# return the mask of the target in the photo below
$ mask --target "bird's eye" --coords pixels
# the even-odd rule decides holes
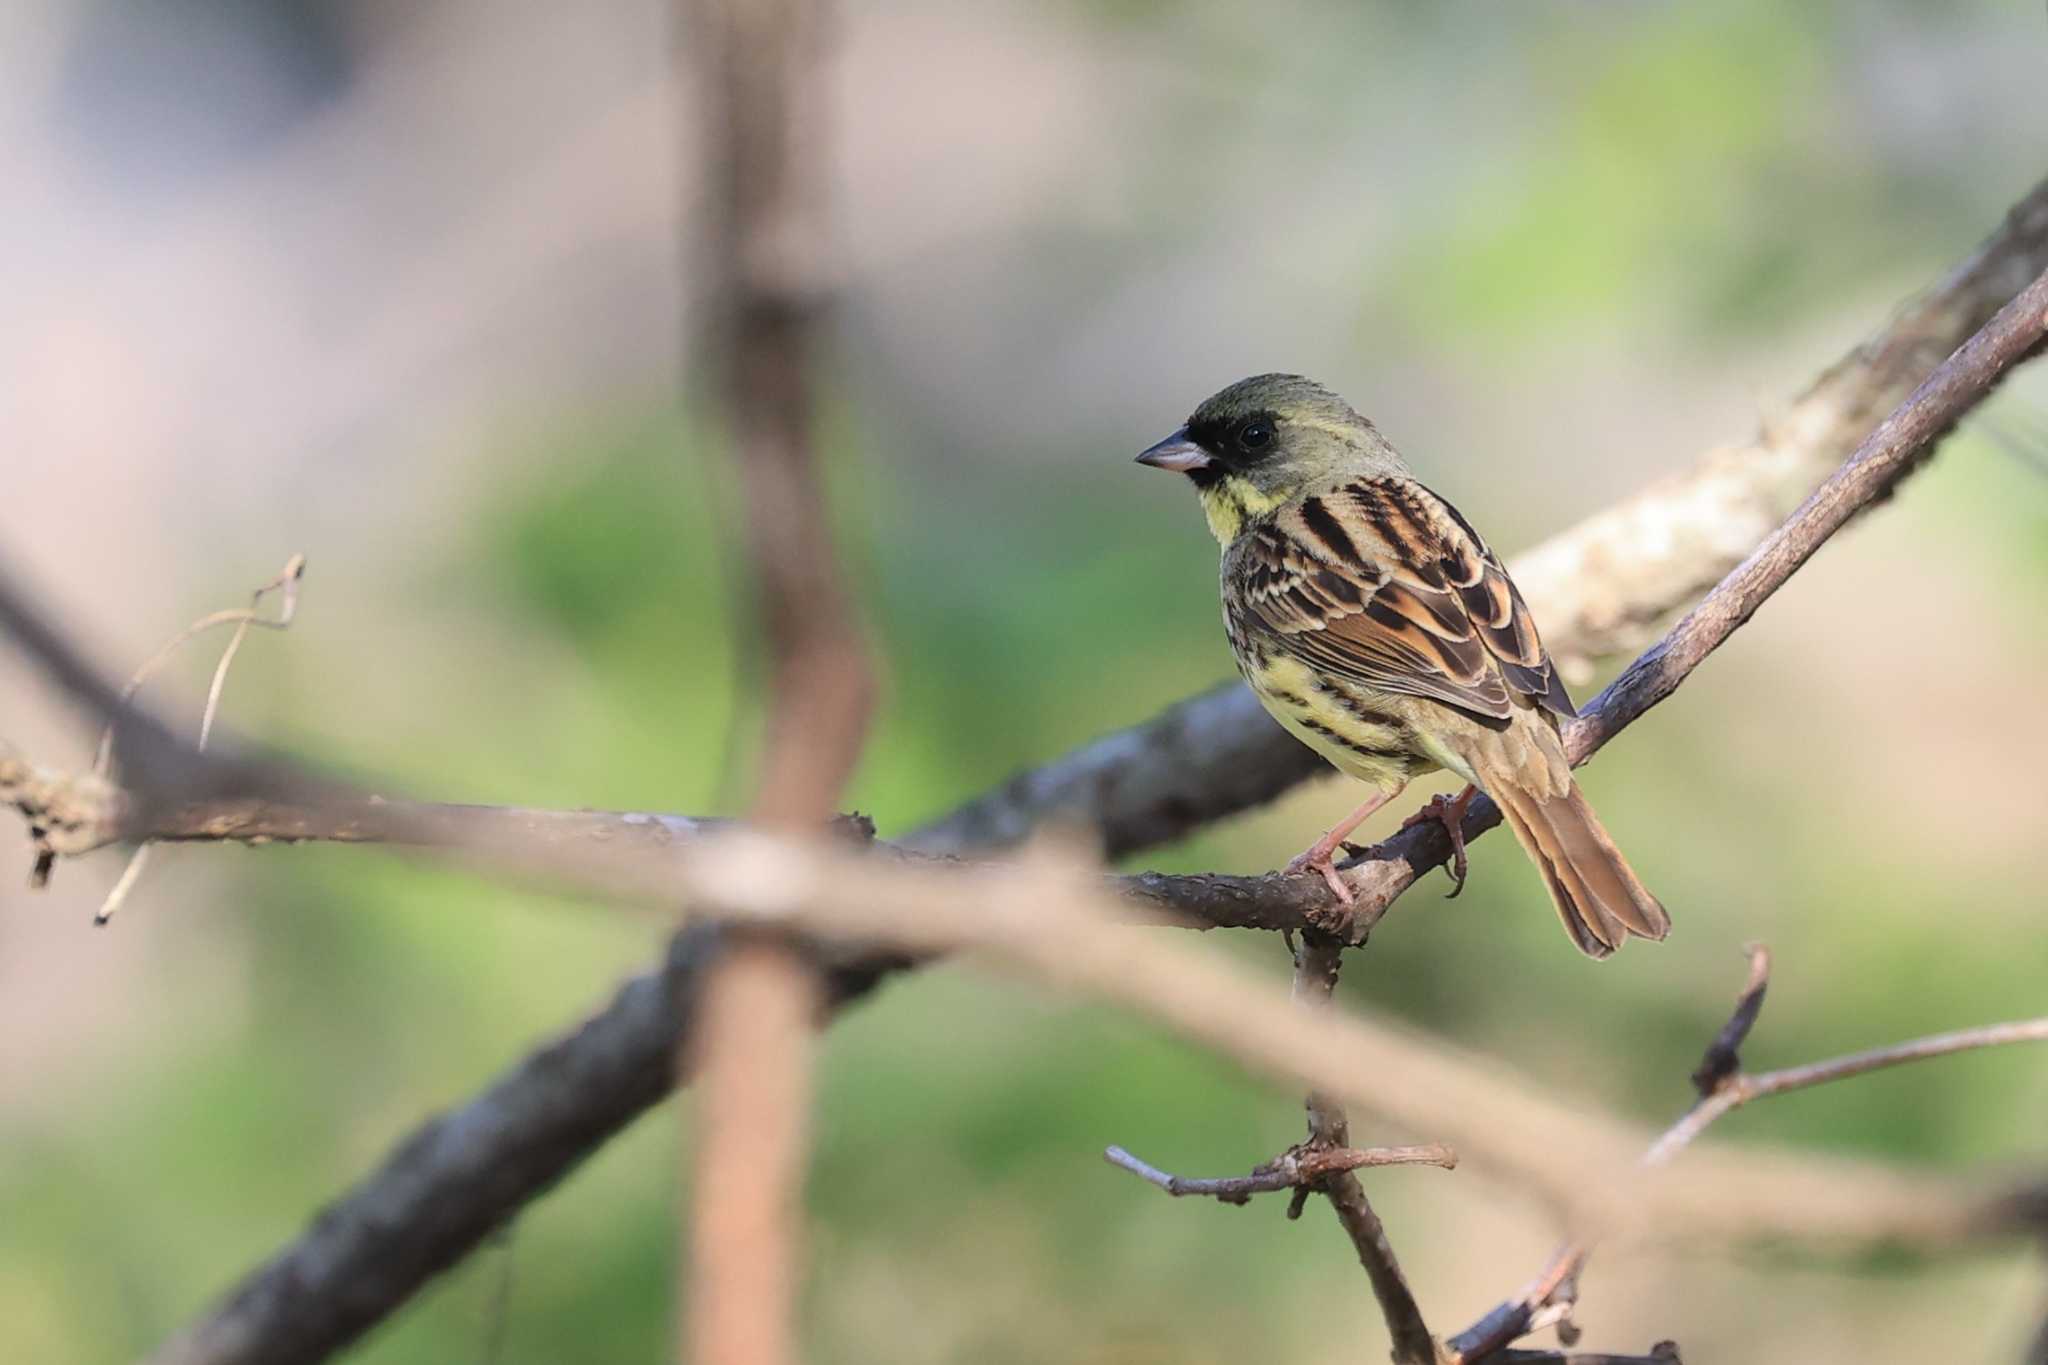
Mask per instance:
[[[1260,449],[1269,444],[1274,434],[1273,424],[1263,418],[1255,418],[1240,428],[1237,437],[1239,444],[1247,449]]]

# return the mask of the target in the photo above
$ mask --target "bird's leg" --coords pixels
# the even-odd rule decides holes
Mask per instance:
[[[1466,880],[1468,865],[1462,823],[1468,808],[1478,793],[1476,785],[1468,784],[1457,797],[1449,798],[1442,794],[1436,795],[1417,812],[1403,823],[1402,829],[1421,823],[1432,822],[1441,823],[1452,845],[1451,875],[1456,885],[1446,898],[1454,898],[1462,892]]]
[[[1352,831],[1403,789],[1405,782],[1402,787],[1374,795],[1330,829],[1311,847],[1290,861],[1283,870],[1287,875],[1310,869],[1319,872],[1341,903],[1348,906],[1353,903],[1352,894],[1334,868],[1334,856]]]

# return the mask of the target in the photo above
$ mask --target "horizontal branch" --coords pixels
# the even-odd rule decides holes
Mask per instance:
[[[2048,1016],[1943,1033],[1795,1067],[1750,1075],[1737,1072],[1726,1077],[1665,1133],[1644,1157],[1644,1165],[1662,1165],[1724,1115],[1753,1101],[1916,1061],[2019,1043],[2048,1042]]]
[[[1497,1353],[1488,1359],[1496,1365],[1682,1365],[1679,1352],[1674,1343],[1660,1342],[1644,1355],[1618,1354],[1602,1352],[1577,1352],[1512,1349]]]
[[[308,802],[284,797],[220,797],[199,801],[159,801],[146,806],[114,781],[43,768],[0,740],[0,806],[13,806],[54,852],[73,858],[119,842],[234,842],[252,845],[328,842],[434,848],[524,846],[540,855],[667,850],[729,825],[730,821],[656,812],[571,810],[429,802],[333,792]],[[1110,889],[1129,903],[1132,918],[1205,928],[1242,928],[1294,932],[1347,923],[1319,878],[1310,876],[1142,873],[1107,877]],[[838,818],[841,825],[871,836],[872,826],[858,815]],[[903,859],[936,862],[951,860],[891,845]]]
[[[1286,1191],[1310,1186],[1334,1173],[1397,1165],[1425,1165],[1452,1170],[1457,1164],[1455,1153],[1441,1144],[1365,1148],[1297,1146],[1243,1177],[1184,1177],[1165,1172],[1116,1145],[1105,1149],[1104,1159],[1177,1197],[1202,1196],[1233,1204],[1246,1204],[1253,1194]]]

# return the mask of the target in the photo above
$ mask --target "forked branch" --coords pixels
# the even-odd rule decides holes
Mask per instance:
[[[1106,1160],[1177,1197],[1212,1197],[1226,1204],[1248,1204],[1253,1195],[1310,1188],[1332,1174],[1386,1166],[1423,1165],[1447,1169],[1456,1168],[1456,1154],[1442,1144],[1358,1148],[1346,1147],[1323,1148],[1306,1143],[1297,1145],[1241,1177],[1187,1177],[1171,1174],[1147,1163],[1120,1146],[1111,1146],[1103,1152]]]
[[[1836,1081],[1904,1063],[2018,1043],[2048,1041],[2048,1017],[1979,1027],[1939,1034],[1791,1068],[1753,1074],[1742,1071],[1739,1053],[1758,1017],[1771,974],[1771,957],[1763,944],[1748,947],[1749,977],[1726,1023],[1706,1049],[1692,1080],[1699,1093],[1695,1103],[1648,1147],[1639,1162],[1646,1169],[1668,1164],[1719,1118],[1753,1100]],[[1578,1278],[1592,1250],[1590,1243],[1568,1243],[1557,1251],[1530,1284],[1445,1344],[1448,1365],[1473,1365],[1513,1358],[1503,1347],[1545,1326],[1568,1324],[1577,1298]]]

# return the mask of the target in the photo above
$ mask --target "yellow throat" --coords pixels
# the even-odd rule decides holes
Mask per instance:
[[[1266,516],[1288,501],[1289,494],[1263,492],[1238,476],[1232,475],[1200,490],[1200,499],[1206,519],[1214,537],[1226,547],[1238,537],[1248,519]]]

